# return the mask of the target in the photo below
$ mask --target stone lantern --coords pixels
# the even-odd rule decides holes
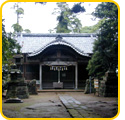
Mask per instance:
[[[11,66],[11,72],[10,70],[11,79],[9,83],[8,81],[8,85],[7,94],[6,95],[8,99],[4,102],[6,103],[22,103],[23,101],[17,97],[17,87],[20,81],[19,80],[21,77],[21,71],[17,69],[16,65],[15,64]]]

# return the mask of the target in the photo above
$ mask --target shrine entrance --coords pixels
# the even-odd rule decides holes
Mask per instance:
[[[39,67],[39,74],[38,72],[39,78],[38,76],[39,82],[39,89],[74,89],[83,88],[85,85],[85,81],[87,77],[86,66],[89,59],[89,57],[78,54],[75,50],[68,46],[64,45],[51,45],[42,51],[41,50],[37,56],[37,54],[33,54],[33,55],[28,57],[28,59],[30,62],[37,61],[34,64],[38,63]]]
[[[77,64],[74,62],[70,63],[72,62],[63,62],[60,61],[56,62],[44,62],[44,63],[40,65],[40,89],[52,89],[59,88],[64,89],[62,88],[67,89],[72,89],[76,88],[76,90],[78,85],[77,81],[78,83],[77,77],[78,79],[77,68]]]
[[[42,76],[42,87],[43,89],[47,89],[58,88],[71,89],[75,88],[75,66],[42,66],[42,71],[43,69]]]

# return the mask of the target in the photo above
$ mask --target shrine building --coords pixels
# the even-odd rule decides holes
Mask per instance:
[[[18,35],[17,40],[17,41],[21,46],[21,54],[18,54],[14,56],[15,60],[15,62],[20,69],[26,81],[36,79],[38,88],[41,89],[54,89],[58,88],[65,89],[84,89],[86,80],[87,79],[89,78],[88,73],[86,69],[88,62],[90,59],[92,55],[93,51],[93,44],[96,38],[96,34],[93,33],[89,34],[85,33],[79,34],[57,33],[53,34],[54,33],[48,34],[40,34],[26,33],[24,34]]]

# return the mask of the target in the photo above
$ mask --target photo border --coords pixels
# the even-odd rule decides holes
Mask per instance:
[[[10,120],[16,119],[14,120],[19,120],[23,119],[23,120],[27,119],[25,120],[29,119],[33,120],[38,119],[38,120],[43,119],[54,119],[52,120],[59,119],[65,120],[68,119],[73,119],[71,118],[9,118],[4,115],[2,111],[2,9],[5,4],[9,2],[111,2],[115,4],[118,8],[118,111],[116,115],[117,116],[115,116],[111,118],[73,118],[76,119],[86,119],[88,120],[93,119],[100,120],[105,119],[109,120],[117,118],[120,112],[120,8],[117,2],[116,2],[112,0],[82,0],[84,1],[80,0],[8,0],[4,2],[3,2],[1,6],[0,7],[0,17],[1,21],[0,22],[1,22],[0,27],[0,39],[1,37],[0,41],[1,45],[0,43],[0,96],[1,94],[0,99],[0,112],[3,118]]]

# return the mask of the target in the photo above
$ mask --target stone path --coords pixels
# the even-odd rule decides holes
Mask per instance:
[[[54,101],[51,101],[43,103],[39,103],[26,107],[25,107],[21,109],[21,113],[23,113],[23,116],[27,118],[39,118],[37,117],[42,118],[63,118],[65,116],[66,118],[70,118],[70,116],[65,109],[65,108],[60,102],[56,102],[56,104]]]
[[[103,118],[97,114],[92,110],[84,106],[78,101],[76,100],[72,97],[68,95],[59,94],[59,97],[61,101],[66,108],[70,115],[74,118]]]
[[[42,92],[37,95],[30,95],[29,99],[23,99],[24,102],[19,104],[20,103],[4,103],[5,99],[2,100],[2,110],[3,114],[9,118],[72,118],[98,118],[110,118],[114,117],[117,113],[118,109],[118,100],[117,98],[101,97],[94,96],[93,94],[85,94],[82,92]],[[96,114],[97,112],[98,114],[98,115]]]

